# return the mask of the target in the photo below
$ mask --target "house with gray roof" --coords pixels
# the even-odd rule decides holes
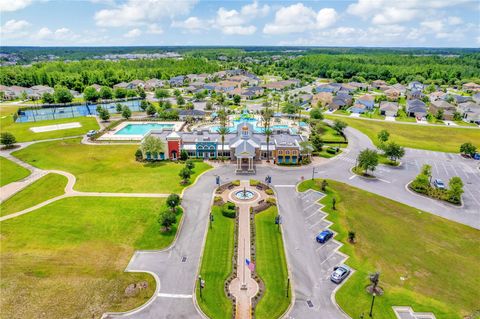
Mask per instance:
[[[417,99],[413,99],[411,100],[407,100],[407,104],[406,111],[407,115],[412,117],[421,118],[425,117],[427,114],[427,109],[426,104],[422,101]]]

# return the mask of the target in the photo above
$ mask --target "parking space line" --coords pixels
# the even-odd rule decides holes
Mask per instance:
[[[320,263],[320,265],[322,265],[329,260],[332,256],[336,254],[336,251],[335,251],[329,255],[325,260]]]
[[[162,293],[158,293],[157,295],[158,297],[173,298],[189,299],[192,298],[192,295],[180,294],[174,294]]]

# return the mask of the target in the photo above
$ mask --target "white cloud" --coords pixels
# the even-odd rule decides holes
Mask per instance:
[[[10,12],[19,10],[25,8],[31,4],[33,0],[0,0],[0,11],[6,12]]]
[[[103,27],[139,26],[148,23],[152,23],[165,18],[169,18],[173,19],[174,17],[188,14],[197,1],[197,0],[129,0],[125,3],[117,6],[111,9],[104,9],[96,12],[94,17],[97,25]]]
[[[455,6],[465,3],[472,2],[472,0],[404,0],[400,1],[380,0],[358,0],[358,2],[351,4],[347,7],[347,13],[358,16],[365,20],[372,19],[373,24],[382,24],[380,25],[395,24],[401,22],[411,21],[415,18],[425,16],[426,12],[429,11],[434,12],[439,9]]]
[[[163,31],[162,27],[155,23],[148,25],[147,33],[152,34],[163,34],[164,31]]]
[[[252,20],[263,17],[268,14],[270,9],[268,5],[260,6],[256,0],[252,3],[244,6],[239,10],[228,10],[222,7],[217,10],[217,14],[213,24],[214,27],[220,29],[224,34],[231,35],[237,34],[238,35],[250,35],[256,32],[256,27],[250,23]]]
[[[30,23],[25,20],[17,20],[14,19],[7,21],[4,25],[0,27],[0,33],[4,36],[8,35],[15,36],[15,35],[20,33],[30,26]]]
[[[450,25],[459,25],[463,23],[463,20],[459,17],[455,16],[451,16],[447,18],[447,23]]]
[[[175,21],[172,23],[172,27],[181,28],[187,30],[185,31],[193,32],[197,32],[201,30],[208,30],[212,23],[213,22],[204,20],[194,16],[192,16],[183,21]]]
[[[52,36],[53,34],[53,33],[49,28],[45,27],[43,27],[37,32],[35,37],[40,40],[45,39]]]
[[[443,22],[440,20],[428,20],[430,21],[425,21],[421,22],[421,26],[427,29],[427,31],[439,32],[443,30]]]
[[[275,18],[273,23],[267,23],[262,31],[267,34],[283,34],[303,32],[307,30],[318,30],[327,28],[331,26],[336,22],[338,15],[334,9],[330,8],[325,8],[315,12],[312,8],[304,6],[302,2],[285,7],[281,7],[275,14]]]
[[[141,35],[142,33],[142,31],[140,29],[136,28],[134,29],[133,29],[129,31],[125,34],[124,33],[124,37],[129,38],[135,38]]]

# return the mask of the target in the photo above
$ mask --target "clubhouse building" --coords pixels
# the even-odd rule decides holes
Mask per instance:
[[[165,153],[157,154],[143,154],[147,160],[163,160],[165,159],[176,160],[180,157],[181,152],[184,151],[192,158],[215,159],[222,156],[228,158],[235,163],[237,172],[254,172],[254,163],[268,158],[276,164],[285,165],[295,165],[299,163],[302,157],[300,143],[306,139],[302,136],[294,133],[288,129],[283,129],[273,130],[267,146],[266,136],[264,133],[256,131],[251,123],[245,122],[238,124],[234,132],[224,135],[224,142],[222,146],[222,136],[218,133],[210,129],[206,129],[189,132],[179,132],[166,130],[160,131],[152,131],[144,137],[153,136],[158,138],[165,142]]]

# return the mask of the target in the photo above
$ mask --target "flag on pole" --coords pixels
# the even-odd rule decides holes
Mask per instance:
[[[249,268],[251,272],[254,272],[255,268],[255,264],[248,259],[246,259],[246,264],[248,268]]]

